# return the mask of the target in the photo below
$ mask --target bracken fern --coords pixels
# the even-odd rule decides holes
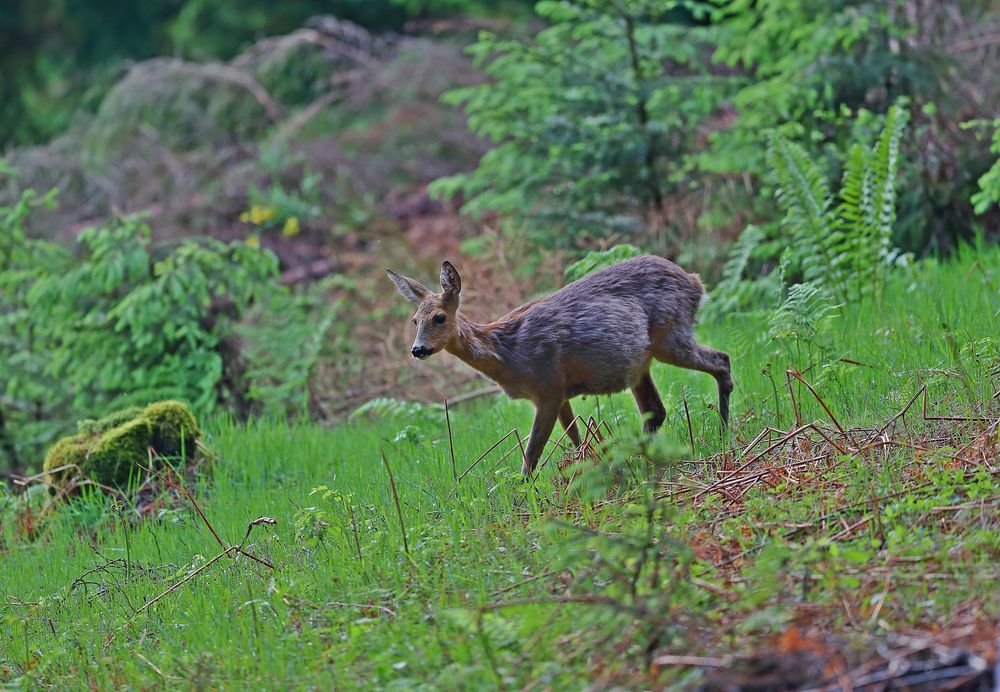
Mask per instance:
[[[768,134],[768,158],[777,198],[785,214],[783,224],[791,237],[793,254],[806,281],[844,301],[855,299],[867,292],[878,292],[884,281],[886,268],[892,256],[891,236],[896,217],[895,206],[899,148],[909,117],[904,101],[889,108],[879,139],[872,148],[857,143],[848,151],[838,203],[834,203],[825,174],[802,146],[775,132]]]

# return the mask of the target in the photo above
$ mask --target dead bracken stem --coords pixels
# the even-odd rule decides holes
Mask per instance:
[[[801,419],[792,384],[792,379],[790,373],[792,371],[786,371],[786,381],[793,409],[795,423],[796,427],[801,426]]]
[[[274,566],[268,561],[245,551],[242,543],[238,546],[227,548],[191,493],[171,479],[158,473],[151,468],[136,464],[141,468],[162,481],[168,486],[180,493],[188,499],[219,545],[224,549],[223,553],[227,555],[231,548],[236,552],[263,565],[268,568],[273,570]],[[262,521],[263,517],[248,524],[247,537],[252,527],[262,523],[277,523],[272,519],[268,521]]]
[[[804,379],[801,373],[796,370],[787,370],[786,375],[794,378],[806,386],[820,404],[829,417],[842,434],[846,431],[833,414],[825,402],[811,385],[811,384]]]
[[[277,521],[272,518],[263,516],[249,522],[242,542],[238,545],[233,545],[225,548],[200,567],[194,570],[148,601],[133,614],[121,629],[125,629],[132,625],[136,618],[166,596],[176,591],[224,557],[231,557],[237,553],[247,556],[273,569],[273,565],[262,559],[245,552],[243,548],[253,529],[260,525],[276,525]],[[105,649],[114,639],[118,630],[105,642]]]
[[[456,483],[458,479],[455,455],[452,429],[450,421],[449,403],[447,398],[444,398],[444,404],[449,442],[449,447],[453,479]]]
[[[693,459],[696,455],[692,424],[688,404],[686,398],[686,393],[683,386],[681,386],[682,401],[686,419],[691,453]]]
[[[385,455],[384,450],[380,449],[381,458],[387,470],[389,478],[392,495],[396,509],[401,532],[405,555],[409,558],[410,556],[405,526],[402,514],[401,507],[393,474],[390,466]]]
[[[506,439],[514,435],[519,435],[519,434],[516,428],[507,433],[498,440],[485,452],[478,458],[464,471],[456,478],[456,484],[459,482],[470,472],[488,455],[502,443]]]

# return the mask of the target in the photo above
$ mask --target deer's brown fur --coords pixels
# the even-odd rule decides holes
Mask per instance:
[[[693,331],[695,316],[705,293],[700,279],[661,257],[645,256],[629,260],[587,276],[546,297],[521,306],[493,322],[479,325],[464,317],[460,310],[461,279],[451,262],[443,262],[440,278],[441,292],[435,294],[415,280],[386,271],[402,295],[418,305],[413,321],[418,330],[411,353],[421,359],[444,349],[495,381],[510,397],[530,399],[537,409],[525,455],[524,472],[531,474],[558,419],[575,445],[581,443],[569,400],[581,394],[605,394],[630,389],[645,420],[644,431],[655,432],[665,420],[665,410],[649,371],[653,360],[712,374],[718,382],[719,410],[724,425],[728,424],[728,399],[733,387],[728,354],[698,344]]]

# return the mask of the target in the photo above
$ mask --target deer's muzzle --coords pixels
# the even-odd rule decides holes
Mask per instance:
[[[415,357],[419,359],[424,359],[428,357],[433,353],[433,349],[430,349],[424,346],[414,346],[411,350],[411,354]]]

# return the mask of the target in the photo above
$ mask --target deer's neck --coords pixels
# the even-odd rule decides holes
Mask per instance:
[[[480,325],[457,314],[458,334],[448,344],[445,350],[500,384],[504,384],[507,367],[504,351],[497,334],[489,325]]]

